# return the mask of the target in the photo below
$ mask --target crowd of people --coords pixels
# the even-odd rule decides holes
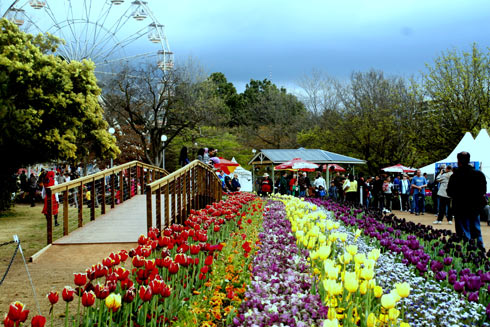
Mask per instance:
[[[337,172],[334,176],[327,190],[325,180],[318,171],[312,184],[306,172],[293,172],[283,171],[274,183],[266,172],[258,182],[257,188],[260,195],[267,196],[275,189],[277,193],[303,197],[329,198],[339,202],[348,202],[352,204],[359,204],[367,208],[380,210],[386,214],[396,209],[418,216],[426,214],[427,205],[427,197],[431,197],[431,212],[438,217],[432,224],[441,224],[445,215],[450,225],[455,221],[456,234],[467,240],[474,239],[478,245],[483,246],[480,225],[480,220],[485,221],[490,225],[490,208],[486,194],[486,180],[484,174],[474,169],[470,164],[470,153],[464,152],[458,154],[458,168],[454,169],[450,166],[442,165],[432,180],[418,169],[413,177],[405,173],[392,175],[384,174],[366,177],[361,173],[356,177],[352,174],[344,175]]]

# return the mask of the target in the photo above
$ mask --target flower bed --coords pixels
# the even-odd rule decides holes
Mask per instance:
[[[251,279],[252,260],[259,245],[258,234],[261,229],[264,205],[262,200],[258,199],[247,208],[247,219],[243,219],[239,231],[233,232],[216,259],[209,279],[194,298],[189,310],[185,309],[179,311],[179,325],[184,326],[209,326],[207,327],[230,325],[245,297],[245,291]]]
[[[238,315],[233,320],[235,326],[320,326],[327,315],[327,308],[323,305],[319,296],[311,294],[312,279],[309,273],[309,266],[305,258],[307,251],[300,251],[296,245],[295,237],[291,232],[291,225],[285,216],[284,207],[281,203],[271,202],[264,216],[263,231],[259,235],[260,247],[253,261],[253,279],[245,294],[247,300],[243,302]]]
[[[312,202],[323,206],[333,213],[337,220],[348,226],[363,229],[363,234],[373,240],[377,246],[386,251],[396,254],[398,262],[413,273],[417,272],[422,278],[411,277],[416,281],[419,297],[416,301],[405,303],[412,308],[413,315],[409,316],[410,320],[419,319],[427,313],[427,319],[432,319],[442,325],[456,321],[473,325],[487,325],[484,317],[485,309],[483,305],[488,305],[488,285],[490,274],[475,269],[485,267],[488,261],[482,251],[472,244],[464,244],[453,234],[449,231],[434,230],[431,226],[426,226],[405,221],[392,215],[382,216],[377,213],[370,212],[366,213],[359,209],[353,209],[328,201],[311,200]],[[449,315],[440,314],[449,311],[429,310],[421,313],[420,307],[433,307],[435,303],[444,307],[449,303],[453,304]],[[423,319],[416,324],[427,325]],[[466,298],[459,296],[458,292],[464,294]]]
[[[228,240],[230,233],[238,232],[244,218],[248,219],[246,208],[257,197],[244,193],[233,194],[225,201],[209,205],[204,210],[192,211],[184,225],[174,224],[161,232],[154,228],[145,236],[141,236],[135,249],[112,254],[100,263],[87,269],[85,273],[75,274],[74,281],[76,288],[68,286],[62,291],[62,298],[66,303],[65,325],[100,326],[121,326],[125,325],[142,326],[154,326],[171,323],[178,320],[177,314],[201,288],[209,279],[214,268],[213,262],[225,245],[221,242]],[[20,303],[13,303],[3,321],[5,326],[18,326],[26,321],[28,312]],[[50,292],[48,299],[54,306],[59,300],[59,292]],[[68,304],[76,299],[78,305],[76,314],[70,313]],[[46,321],[44,317],[38,318],[34,317],[32,324],[43,327]]]

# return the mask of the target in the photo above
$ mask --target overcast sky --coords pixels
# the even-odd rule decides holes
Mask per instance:
[[[342,80],[348,78],[353,71],[364,71],[374,68],[393,74],[408,76],[419,73],[443,51],[454,48],[467,49],[476,41],[482,49],[490,45],[490,0],[372,0],[368,1],[356,0],[291,1],[287,0],[208,0],[190,0],[170,1],[156,0],[148,2],[161,22],[166,25],[166,33],[177,62],[193,55],[208,72],[222,71],[240,89],[251,79],[262,79],[271,77],[274,83],[291,87],[304,74],[316,68]]]
[[[165,25],[168,42],[177,62],[185,62],[190,56],[198,61],[208,73],[221,72],[242,91],[246,83],[253,79],[269,78],[278,85],[294,89],[299,78],[315,69],[342,80],[348,79],[352,71],[366,71],[372,68],[403,76],[419,75],[442,51],[455,48],[467,50],[474,41],[484,50],[490,45],[490,0],[286,0],[147,0],[148,4],[160,23]],[[71,15],[83,14],[82,4],[91,3],[93,8],[90,20],[94,20],[110,29],[110,19],[96,21],[96,14],[105,11],[96,9],[97,5],[102,6],[102,0],[46,0],[55,13],[53,17],[60,23],[70,16],[67,10],[69,3],[81,6],[71,11]],[[51,25],[50,31],[56,30],[56,26],[47,15],[30,8],[28,0],[19,0],[27,12],[44,31]],[[128,32],[132,33],[142,27],[146,31],[149,19],[139,22],[131,19],[115,33],[118,38]],[[133,54],[148,52],[157,53],[147,38],[143,38],[131,45]],[[112,14],[118,18],[133,0],[125,0],[124,4],[113,8]],[[14,0],[0,0],[0,9],[4,9]],[[65,39],[71,35],[68,25],[62,23]]]

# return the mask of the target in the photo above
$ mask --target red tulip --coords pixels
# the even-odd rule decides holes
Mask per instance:
[[[120,254],[112,253],[108,256],[113,260],[113,264],[114,266],[119,264],[121,261],[121,259],[119,255]]]
[[[146,258],[150,256],[152,252],[152,249],[150,248],[145,247],[141,249],[141,255]]]
[[[175,258],[175,262],[181,265],[185,263],[186,262],[186,258],[185,254],[176,254]]]
[[[121,285],[121,289],[124,290],[131,288],[134,284],[133,281],[128,278],[127,279],[121,280],[120,285]]]
[[[88,307],[92,306],[95,302],[96,296],[94,292],[92,291],[88,291],[90,292],[84,292],[82,295],[82,305],[86,307]]]
[[[213,261],[213,256],[207,256],[204,263],[207,267],[208,266],[212,265]]]
[[[8,314],[6,314],[4,315],[4,319],[3,321],[4,327],[15,327],[15,322],[11,320],[8,316]]]
[[[75,285],[80,286],[82,286],[86,284],[87,280],[87,274],[85,273],[74,273],[74,281]]]
[[[139,295],[142,300],[142,301],[146,302],[151,300],[153,294],[152,293],[151,287],[146,287],[142,285],[140,288],[139,293]]]
[[[24,310],[24,304],[18,301],[16,301],[9,306],[8,318],[13,321],[16,322],[23,322],[26,320],[29,313],[29,310]]]
[[[124,280],[128,278],[130,271],[122,267],[118,267],[115,272],[116,272],[118,281],[119,280]]]
[[[200,272],[204,274],[208,273],[209,269],[209,266],[203,266],[200,271],[202,271]]]
[[[69,286],[67,286],[63,289],[62,293],[62,297],[65,302],[69,302],[73,301],[74,295],[75,290]]]
[[[191,255],[195,255],[199,253],[201,249],[199,245],[191,245],[190,248],[190,253]]]
[[[215,233],[216,232],[219,232],[220,230],[220,226],[219,225],[215,225],[213,229]]]
[[[57,303],[59,299],[59,293],[55,291],[52,291],[47,294],[48,301],[49,300],[51,304],[52,305],[53,305]]]
[[[229,299],[233,299],[235,295],[233,291],[229,290],[227,293],[227,298]]]
[[[110,293],[109,289],[103,285],[99,284],[98,284],[94,286],[94,290],[95,294],[98,299],[105,299]]]
[[[123,301],[126,303],[130,303],[134,300],[135,296],[135,291],[134,287],[130,287],[126,292],[123,297]]]
[[[170,273],[172,274],[176,274],[179,270],[179,264],[174,262],[172,262],[171,264],[170,262],[169,269],[168,267]]]
[[[125,250],[121,250],[119,253],[119,255],[121,262],[125,262],[127,260],[128,256],[128,252]]]
[[[142,257],[138,255],[134,257],[133,256],[132,262],[133,266],[137,268],[143,267],[145,263],[145,259]]]
[[[141,245],[145,245],[147,240],[147,239],[143,234],[139,236],[138,240],[138,244]]]
[[[150,271],[154,269],[155,269],[155,260],[146,260],[144,263],[146,270]]]
[[[115,263],[115,262],[112,258],[108,257],[102,260],[102,264],[108,268],[111,268]]]
[[[153,279],[149,284],[149,285],[151,288],[153,294],[157,294],[161,293],[162,288],[164,284],[161,280]]]

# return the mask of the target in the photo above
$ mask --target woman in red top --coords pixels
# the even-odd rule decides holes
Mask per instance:
[[[289,182],[290,192],[290,194],[294,196],[298,194],[299,193],[299,189],[298,183],[297,176],[298,175],[294,174],[293,175]]]
[[[46,192],[46,188],[52,186],[56,185],[57,183],[55,180],[55,175],[54,171],[48,171],[45,176],[43,183],[43,186],[42,195],[44,199],[44,206],[42,212],[46,217],[47,220],[48,218],[48,198]],[[52,204],[52,215],[54,216],[55,226],[59,226],[59,224],[57,220],[58,214],[58,206],[59,208],[57,194],[52,194],[51,202]]]
[[[273,183],[268,174],[266,173],[265,173],[262,180],[261,185],[261,195],[264,196],[268,196],[272,191]]]

